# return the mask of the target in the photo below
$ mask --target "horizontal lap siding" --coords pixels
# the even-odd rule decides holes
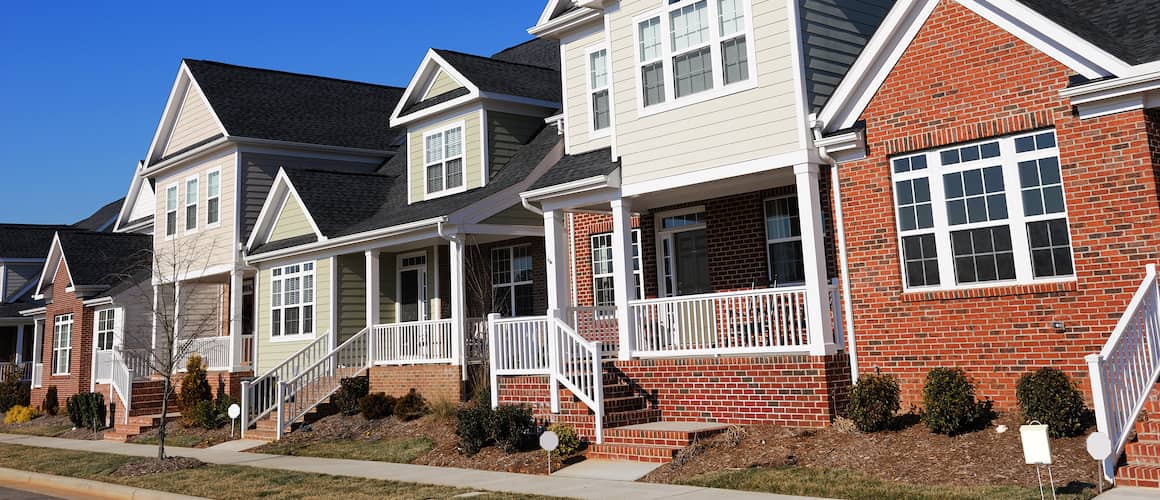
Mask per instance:
[[[366,310],[365,291],[366,275],[365,256],[360,254],[339,255],[336,259],[338,281],[336,302],[335,306],[338,310],[338,340],[343,341],[366,327]]]
[[[591,137],[590,133],[592,116],[588,90],[589,71],[588,66],[588,49],[594,46],[606,42],[602,22],[597,22],[584,30],[578,38],[563,45],[563,63],[565,82],[565,96],[566,130],[567,136],[566,141],[568,154],[576,154],[608,147],[611,141],[608,136],[600,137]]]
[[[520,148],[530,142],[538,131],[544,127],[543,117],[532,117],[493,111],[487,111],[488,126],[489,168],[489,176],[493,176],[504,168]]]
[[[163,156],[168,156],[221,133],[211,110],[206,103],[200,90],[195,84],[191,84],[183,102],[182,108],[174,126]]]
[[[178,315],[179,334],[182,338],[195,337],[199,338],[220,336],[222,332],[222,317],[229,314],[223,303],[226,299],[224,285],[211,283],[183,283],[180,289],[179,304],[180,311]]]
[[[236,152],[225,151],[158,178],[156,183],[157,189],[154,240],[155,259],[161,268],[155,279],[172,282],[175,268],[197,275],[211,267],[234,264],[235,258],[235,192]],[[220,167],[220,223],[211,229],[206,227],[206,200],[207,172]],[[198,228],[196,233],[187,234],[185,230],[185,181],[195,175],[198,179],[199,198],[198,207]],[[171,240],[166,240],[166,187],[176,184],[178,188],[177,221],[177,235]]]
[[[462,85],[444,71],[439,69],[434,81],[423,99],[435,97],[462,87]]]
[[[42,270],[42,264],[23,265],[15,264],[17,265],[9,264],[2,267],[3,271],[7,274],[7,290],[0,290],[3,296],[0,296],[0,300],[10,297],[25,288],[31,281],[36,279]]]
[[[464,154],[463,159],[464,180],[467,190],[483,186],[482,172],[483,168],[481,129],[482,111],[472,111],[464,114],[410,130],[408,141],[410,165],[410,198],[412,202],[423,200],[426,196],[426,178],[424,133],[446,129],[460,122],[464,122],[463,141]]]
[[[322,259],[315,261],[315,279],[314,336],[305,340],[288,342],[276,342],[271,340],[271,272],[268,268],[260,271],[257,302],[258,326],[257,338],[258,362],[256,373],[260,374],[264,373],[283,361],[310,343],[331,331],[331,276],[330,259]]]
[[[285,202],[279,215],[276,224],[270,234],[269,241],[277,241],[297,236],[314,234],[314,231],[310,225],[308,218],[300,204],[295,197],[290,196]]]

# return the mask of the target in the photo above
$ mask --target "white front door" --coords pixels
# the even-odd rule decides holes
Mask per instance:
[[[96,311],[94,330],[94,381],[105,384],[111,380],[112,372],[113,355],[115,350],[120,344],[119,331],[120,316],[118,308],[109,308]]]

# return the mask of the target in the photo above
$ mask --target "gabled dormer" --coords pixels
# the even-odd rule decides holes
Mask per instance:
[[[561,104],[560,78],[554,58],[558,53],[553,47],[534,47],[529,44],[554,45],[551,41],[534,41],[525,46],[517,46],[490,57],[485,57],[438,49],[429,50],[392,115],[391,127],[406,127],[408,202],[413,203],[447,196],[483,187],[505,166],[519,148],[528,143],[545,124],[544,119],[556,113]]]

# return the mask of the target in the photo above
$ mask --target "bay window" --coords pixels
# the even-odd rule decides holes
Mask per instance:
[[[424,151],[426,179],[426,194],[436,194],[464,187],[464,126],[460,124],[445,130],[424,134]]]
[[[314,334],[314,319],[315,271],[313,262],[278,267],[272,270],[271,291],[271,338],[275,339]]]
[[[521,316],[529,316],[534,314],[533,264],[530,245],[517,246],[493,249],[491,263],[493,302],[492,311],[506,317]]]

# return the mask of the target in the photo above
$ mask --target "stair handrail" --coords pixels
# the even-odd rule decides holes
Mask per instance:
[[[1136,291],[1108,340],[1099,353],[1086,356],[1092,390],[1094,411],[1098,430],[1107,434],[1111,442],[1113,453],[1104,460],[1104,474],[1106,479],[1114,482],[1115,469],[1126,446],[1132,426],[1140,414],[1149,394],[1160,376],[1160,291],[1155,264],[1147,264],[1145,279]]]
[[[286,427],[301,418],[328,398],[340,387],[341,378],[356,375],[369,368],[372,364],[369,345],[371,328],[365,328],[287,381],[280,381],[277,386],[277,423],[276,437],[280,440]],[[325,377],[335,378],[335,382],[321,388],[314,383],[321,381]],[[343,364],[348,359],[355,362]]]
[[[125,362],[123,358],[123,354],[119,351],[113,350],[110,372],[111,385],[121,400],[125,408],[123,415],[123,422],[127,424],[131,406],[131,401],[132,385],[134,378],[134,373]]]
[[[595,422],[595,436],[597,444],[603,443],[604,398],[603,387],[603,360],[600,341],[588,341],[578,334],[560,315],[549,312],[549,355],[552,383],[552,393],[556,395],[556,382],[561,384],[593,411]],[[559,412],[557,398],[553,398],[553,411]]]
[[[303,367],[311,365],[329,351],[332,339],[329,331],[324,335],[318,338],[260,376],[248,381],[242,381],[241,386],[242,392],[241,433],[243,438],[249,426],[274,410],[277,406],[276,394],[277,388],[277,381],[287,379],[295,376],[301,372]]]

